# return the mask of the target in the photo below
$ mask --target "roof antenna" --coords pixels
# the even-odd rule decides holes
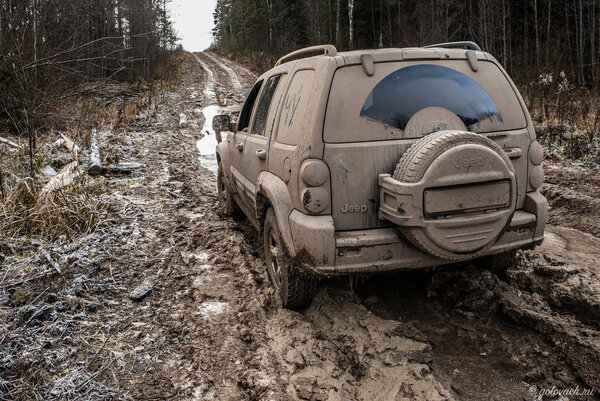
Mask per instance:
[[[382,4],[382,0],[380,0],[380,35],[379,48],[383,48],[385,46],[383,46],[382,25],[382,11],[383,9]]]

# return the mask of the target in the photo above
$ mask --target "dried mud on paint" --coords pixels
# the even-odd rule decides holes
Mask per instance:
[[[181,88],[167,95],[156,117],[138,119],[121,137],[100,137],[100,143],[111,143],[123,160],[144,160],[145,168],[133,171],[128,179],[108,178],[105,183],[116,197],[121,220],[109,228],[66,244],[56,244],[47,249],[49,257],[60,265],[63,273],[36,279],[24,285],[10,287],[24,271],[42,272],[48,260],[28,255],[6,259],[0,271],[0,399],[48,399],[132,400],[149,399],[211,400],[501,400],[533,400],[539,395],[530,389],[571,388],[599,388],[599,268],[597,262],[599,241],[592,229],[594,220],[580,207],[578,216],[589,222],[574,229],[550,226],[545,244],[535,250],[522,252],[513,266],[501,276],[468,264],[439,270],[388,275],[351,283],[348,279],[325,279],[313,304],[302,313],[279,308],[259,251],[262,245],[250,223],[218,218],[215,167],[211,154],[210,115],[220,109],[241,103],[256,77],[243,68],[215,55],[189,55]],[[550,221],[565,221],[564,203],[554,203]],[[553,190],[578,194],[582,188],[563,188],[560,180],[553,180]],[[593,181],[585,169],[574,173]],[[572,171],[558,164],[555,171]],[[137,288],[140,299],[129,298]]]

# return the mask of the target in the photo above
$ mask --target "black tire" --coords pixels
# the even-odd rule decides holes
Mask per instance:
[[[232,191],[231,190],[223,172],[221,163],[219,163],[218,168],[217,181],[218,197],[218,201],[219,205],[218,214],[223,217],[232,217],[235,219],[239,219],[243,217],[243,212],[234,200]]]
[[[502,273],[517,262],[517,250],[512,250],[501,253],[492,255],[485,256],[474,260],[475,265],[479,268],[488,270],[493,273],[498,274]]]
[[[270,207],[266,214],[263,233],[265,261],[269,277],[281,301],[283,307],[290,309],[303,309],[310,305],[318,290],[318,278],[304,273],[296,266],[292,264],[287,252],[278,226],[276,217],[273,209]]]

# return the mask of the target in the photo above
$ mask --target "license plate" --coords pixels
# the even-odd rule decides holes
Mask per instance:
[[[511,197],[511,187],[509,181],[500,181],[496,182],[481,184],[473,184],[442,188],[431,189],[424,191],[424,204],[426,215],[431,217],[481,211],[491,209],[501,209],[509,206]]]

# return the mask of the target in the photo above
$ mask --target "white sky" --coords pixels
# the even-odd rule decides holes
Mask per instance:
[[[216,0],[172,0],[170,6],[171,13],[175,28],[185,50],[192,51],[200,51],[204,50],[210,46],[212,39],[212,30],[214,26],[213,13],[216,4]]]

